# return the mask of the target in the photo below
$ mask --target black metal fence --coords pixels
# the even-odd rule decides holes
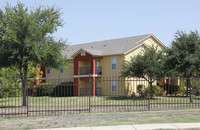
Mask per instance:
[[[26,88],[26,95],[27,96],[23,97],[23,92],[20,81],[18,81],[9,84],[5,82],[1,83],[0,90],[0,117],[21,116],[36,116],[65,114],[85,112],[102,111],[120,111],[153,110],[182,109],[200,109],[200,78],[193,77],[188,80],[188,78],[173,77],[168,77],[157,79],[151,87],[148,82],[144,79],[138,78],[129,78],[121,77],[118,75],[108,75],[96,76],[95,78],[88,75],[88,77],[78,77],[78,83],[74,83],[73,77],[52,78],[40,79],[28,79],[28,84]],[[26,106],[21,105],[23,100],[26,100]],[[78,95],[74,95],[76,90],[78,90]],[[95,92],[95,96],[91,96],[94,94]]]

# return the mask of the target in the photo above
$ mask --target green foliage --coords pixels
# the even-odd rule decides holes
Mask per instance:
[[[13,6],[7,5],[4,10],[0,10],[0,51],[0,65],[3,66],[17,65],[20,69],[21,66],[23,70],[27,64],[33,63],[35,65],[39,64],[59,68],[63,60],[61,53],[61,51],[65,46],[65,42],[61,39],[56,41],[52,35],[55,31],[56,32],[58,27],[63,25],[61,17],[60,19],[61,14],[59,9],[55,9],[55,7],[38,7],[34,9],[30,10],[21,3],[18,2],[17,6]]]
[[[58,27],[63,27],[63,22],[61,16],[60,9],[56,9],[55,7],[43,7],[41,6],[34,8],[29,9],[22,4],[23,3],[18,2],[16,6],[6,5],[4,9],[0,9],[0,67],[5,67],[16,66],[19,72],[22,83],[23,95],[23,106],[27,105],[26,104],[26,97],[25,99],[26,91],[27,77],[28,69],[28,65],[33,64],[31,65],[37,66],[35,65],[50,67],[54,68],[58,68],[64,64],[63,55],[62,57],[61,51],[66,48],[65,43],[66,42],[61,39],[56,40],[52,34],[56,32]]]
[[[9,67],[5,68],[5,67],[0,69],[0,71],[1,83],[7,84],[16,82],[19,78],[20,78],[19,73],[16,67],[14,66]]]
[[[12,67],[4,67],[0,69],[0,89],[2,89],[2,91],[0,93],[0,98],[2,94],[3,95],[8,97],[15,96],[17,96],[22,95],[22,91],[20,87],[21,83],[19,79],[20,79],[20,76],[18,70],[15,66],[10,66]],[[32,77],[36,75],[37,73],[38,75],[38,72],[36,68],[30,64],[28,67],[28,77]]]
[[[166,71],[167,72],[172,73],[176,73],[181,74],[188,77],[188,76],[190,77],[195,75],[195,73],[199,72],[200,66],[199,62],[200,60],[200,37],[197,31],[192,31],[188,34],[182,31],[177,31],[175,35],[175,39],[174,39],[170,48],[166,50],[166,55],[165,59],[166,59],[164,67]]]
[[[152,97],[159,96],[160,94],[160,87],[155,85],[152,85]],[[149,90],[149,88],[145,88],[145,96],[148,97],[150,93]]]
[[[153,97],[158,96],[159,96],[160,92],[160,87],[156,85],[153,85],[152,88],[152,93]]]
[[[173,40],[172,45],[166,52],[165,65],[164,70],[169,73],[183,76],[188,78],[187,81],[187,90],[190,88],[191,84],[191,77],[196,76],[199,74],[200,68],[200,63],[199,65],[200,57],[200,37],[198,32],[196,31],[192,31],[188,34],[182,31],[177,31],[175,35],[175,39]],[[192,104],[193,100],[192,94],[190,94],[190,95],[190,101]],[[186,96],[188,96],[188,93],[186,93]]]
[[[181,94],[182,96],[185,95],[186,91],[186,88],[184,86],[180,85],[178,88],[178,94]]]
[[[143,85],[137,85],[137,92],[141,97],[143,94],[143,93],[145,86]]]
[[[166,83],[166,84],[163,85],[163,87],[166,92],[166,94],[177,94],[179,87],[178,85],[174,85]]]
[[[56,86],[53,91],[53,96],[63,97],[68,96],[73,96],[73,93],[74,83],[70,81],[68,82],[61,83],[61,84]]]
[[[39,83],[41,84],[34,87],[34,92],[36,92],[37,96],[53,96],[62,97],[69,96],[73,96],[73,91],[74,83],[70,81],[71,82],[65,82],[58,85],[54,85],[50,83]],[[32,89],[31,87],[30,89]]]
[[[162,61],[163,54],[162,56],[162,51],[158,51],[157,48],[156,48],[152,46],[152,47],[145,49],[146,50],[142,53],[137,55],[138,56],[133,57],[132,56],[130,61],[125,61],[122,65],[122,70],[121,72],[122,76],[129,77],[135,77],[144,78],[149,81],[153,81],[151,80],[158,78],[156,77],[160,77],[162,71],[163,59]]]
[[[200,93],[200,81],[198,80],[193,79],[191,82],[191,88],[193,89],[193,93],[198,96]]]
[[[152,83],[158,78],[162,77],[163,65],[163,56],[162,51],[157,50],[157,47],[151,46],[153,47],[146,48],[143,53],[140,54],[134,57],[133,58],[132,56],[130,61],[126,61],[122,64],[122,68],[121,72],[122,76],[127,77],[131,77],[144,78],[152,87]],[[152,89],[151,90],[152,92]],[[152,95],[151,96],[152,98]]]
[[[22,96],[22,90],[20,86],[19,82],[14,83],[5,85],[1,88],[0,89],[0,98],[5,97],[6,98],[11,97],[15,97]],[[2,86],[3,84],[0,83]]]
[[[51,84],[52,83],[40,83],[40,85],[38,85],[35,87],[37,96],[51,96],[52,95],[54,90],[56,86]]]
[[[19,96],[21,95],[20,91],[22,90],[20,89],[19,88],[20,85],[18,80],[19,78],[19,74],[17,72],[16,68],[12,66],[11,68],[1,68],[0,71],[0,97],[8,97]]]
[[[178,95],[176,94],[184,95],[186,92],[186,88],[182,85],[176,85],[165,83],[167,84],[165,84],[162,86],[163,88],[166,92],[166,94],[170,94],[171,95],[173,94]]]

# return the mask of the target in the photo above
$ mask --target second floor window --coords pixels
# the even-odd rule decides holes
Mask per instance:
[[[49,68],[47,68],[47,74],[50,74],[51,69]]]
[[[111,68],[112,70],[116,70],[117,68],[117,58],[116,57],[112,57],[111,60]]]

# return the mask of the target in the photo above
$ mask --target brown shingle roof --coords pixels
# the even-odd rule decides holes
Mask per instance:
[[[62,52],[62,53],[66,58],[70,58],[71,59],[74,54],[81,49],[82,49],[89,52],[91,54],[95,56],[99,56],[112,55],[124,54],[129,51],[135,48],[141,44],[142,44],[140,41],[150,36],[151,36],[151,34],[147,34],[145,35],[135,36],[131,37],[121,38],[117,39],[107,40],[95,42],[81,44],[73,45],[68,46],[67,49]]]

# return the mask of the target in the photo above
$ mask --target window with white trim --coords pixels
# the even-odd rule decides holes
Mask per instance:
[[[144,45],[141,45],[140,48],[142,50],[144,50]]]
[[[85,56],[85,51],[81,51],[81,56]]]
[[[46,74],[50,74],[51,70],[50,68],[47,68],[46,72],[48,73]]]
[[[111,60],[111,68],[112,70],[116,70],[117,68],[117,58],[116,57],[112,57]]]
[[[112,82],[111,80],[111,90],[112,92],[116,92],[117,90],[117,81],[113,80]]]

